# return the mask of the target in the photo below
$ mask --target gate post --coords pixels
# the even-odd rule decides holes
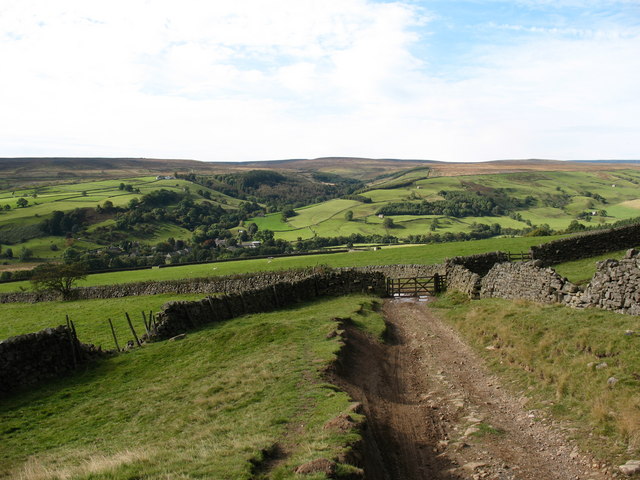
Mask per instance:
[[[441,289],[441,285],[440,276],[438,273],[435,273],[433,277],[434,281],[434,293],[440,293]]]

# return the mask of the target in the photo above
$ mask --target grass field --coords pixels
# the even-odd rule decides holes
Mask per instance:
[[[154,177],[136,177],[111,180],[60,184],[24,190],[8,190],[0,191],[0,205],[8,204],[12,207],[11,211],[0,213],[0,222],[14,221],[18,219],[36,215],[45,216],[55,210],[65,211],[85,207],[94,207],[99,203],[109,200],[116,206],[124,206],[133,198],[141,196],[154,190],[165,189],[178,192],[184,192],[185,187],[194,191],[194,184],[181,179],[167,180],[158,180]],[[229,205],[237,205],[237,200],[205,187],[197,187],[210,193],[214,202],[224,199]],[[127,192],[118,188],[121,183],[128,184],[140,190],[140,193]],[[30,204],[24,208],[18,208],[16,202],[23,196]]]
[[[292,241],[299,237],[305,239],[315,236],[326,237],[356,233],[384,235],[388,233],[404,239],[410,235],[429,234],[433,216],[391,216],[398,228],[385,230],[375,213],[379,208],[390,202],[437,200],[441,198],[438,194],[441,190],[464,190],[466,184],[470,188],[488,187],[503,190],[511,196],[522,199],[530,195],[539,200],[537,207],[519,212],[523,218],[536,225],[548,224],[552,229],[564,230],[579,213],[606,210],[607,216],[594,216],[590,223],[611,223],[621,219],[640,216],[638,185],[640,174],[637,170],[623,170],[607,172],[530,172],[448,177],[431,177],[427,169],[418,169],[401,176],[376,184],[373,189],[363,192],[364,196],[371,198],[372,203],[367,204],[349,200],[336,199],[295,210],[299,214],[283,222],[278,213],[252,219],[261,229],[269,229],[276,232],[276,238]],[[438,216],[440,226],[436,233],[470,232],[472,222],[489,224],[498,223],[504,227],[520,229],[526,227],[526,223],[513,220],[507,216],[490,217],[471,217],[459,219]],[[561,208],[543,205],[548,198],[569,195],[565,205]],[[347,222],[343,216],[348,209],[353,212],[354,221]],[[607,203],[602,202],[596,195],[603,197]]]
[[[79,480],[168,479],[209,478],[232,480],[259,478],[252,467],[263,458],[263,452],[277,443],[288,453],[269,478],[287,479],[298,478],[293,472],[295,466],[317,458],[334,458],[359,437],[354,431],[342,432],[323,428],[325,423],[350,408],[348,396],[322,380],[321,373],[334,359],[339,346],[339,337],[328,339],[326,334],[336,328],[333,316],[354,317],[360,325],[378,336],[384,327],[381,317],[371,310],[371,298],[353,296],[316,302],[277,312],[243,317],[190,333],[181,342],[159,342],[97,363],[74,375],[0,402],[0,479],[49,480],[68,478]]]
[[[69,211],[78,208],[95,207],[109,199],[115,206],[125,206],[133,199],[155,190],[164,189],[182,193],[188,188],[194,195],[196,189],[193,183],[183,180],[158,180],[154,177],[137,177],[112,180],[61,184],[16,191],[10,190],[0,191],[0,206],[10,205],[11,209],[7,211],[0,209],[0,238],[7,238],[22,245],[20,233],[7,234],[7,229],[24,229],[24,226],[39,224],[56,210]],[[212,202],[221,204],[226,208],[233,208],[239,204],[239,200],[198,185],[198,189],[209,192]],[[167,235],[161,233],[150,239],[145,237],[140,240],[156,242],[176,234],[188,239],[192,233],[177,227],[165,226],[159,229],[179,230]],[[140,193],[127,192],[119,189],[120,183],[131,185],[135,188],[140,189]],[[30,204],[23,208],[17,207],[17,200],[24,197]],[[32,238],[40,235],[36,227],[35,231],[29,231],[24,238]],[[196,194],[195,198],[200,201],[204,200]]]
[[[505,216],[495,216],[456,218],[441,216],[391,215],[396,227],[386,229],[375,213],[388,202],[439,200],[439,191],[489,188],[501,189],[509,195],[518,198],[532,196],[538,199],[538,206],[519,212],[523,219],[535,225],[547,224],[555,230],[563,230],[581,213],[606,210],[606,216],[594,216],[589,224],[603,224],[640,215],[640,201],[637,187],[640,182],[640,171],[630,169],[624,170],[572,172],[548,171],[452,176],[433,176],[433,171],[428,168],[414,168],[404,173],[373,184],[371,189],[361,194],[371,199],[373,203],[363,203],[353,200],[335,199],[297,209],[297,215],[283,222],[280,212],[250,219],[244,223],[255,222],[261,230],[274,230],[276,238],[292,241],[320,237],[346,236],[354,234],[373,235],[392,235],[401,238],[418,235],[457,233],[471,231],[473,223],[499,224],[505,228],[521,229],[527,226],[524,221],[517,221]],[[38,225],[55,210],[67,211],[80,207],[94,207],[108,199],[118,206],[127,205],[131,199],[160,188],[181,192],[188,188],[198,201],[204,201],[194,192],[201,188],[225,208],[235,208],[241,201],[184,180],[158,180],[154,177],[132,177],[123,179],[59,184],[28,189],[0,191],[0,206],[6,203],[12,207],[9,211],[0,210],[0,241],[18,248],[31,239],[39,258],[56,258],[59,254],[47,250],[51,240],[42,238]],[[157,224],[155,232],[131,236],[133,240],[153,245],[170,237],[188,240],[192,232],[175,226]],[[558,208],[546,205],[551,197],[557,197],[568,195],[564,207]],[[98,223],[88,227],[89,236],[98,226],[114,225],[113,219],[97,219]],[[118,190],[121,182],[142,190],[140,194]],[[17,199],[24,196],[30,202],[27,208],[16,208]],[[353,221],[347,221],[344,214],[348,211],[353,211]],[[432,225],[437,218],[438,228],[432,231]],[[237,226],[233,232],[243,227]]]
[[[156,269],[150,269],[89,275],[86,280],[80,282],[78,286],[86,286],[116,284],[153,280],[155,281],[237,274],[319,266],[341,267],[398,264],[432,264],[441,262],[446,258],[500,250],[516,252],[525,251],[531,246],[547,242],[559,237],[523,237],[509,238],[505,237],[473,241],[444,243],[429,245],[403,245],[383,248],[377,251],[354,251],[346,253],[328,254],[267,259],[253,259]],[[0,284],[0,293],[32,288],[30,282],[19,282]]]
[[[22,334],[35,332],[46,328],[66,324],[66,314],[73,320],[80,342],[99,345],[106,349],[113,349],[115,345],[107,319],[112,318],[120,346],[124,347],[128,340],[134,339],[126,321],[125,312],[129,313],[138,335],[144,334],[144,325],[142,319],[142,310],[147,316],[149,311],[158,312],[164,303],[174,300],[194,300],[204,298],[203,294],[178,295],[174,294],[164,294],[160,295],[74,301],[42,302],[34,304],[10,303],[0,305],[0,339]]]
[[[624,335],[627,330],[640,331],[640,320],[636,317],[595,309],[577,310],[557,305],[541,305],[528,302],[491,299],[472,301],[458,294],[448,294],[435,303],[436,307],[488,361],[493,368],[509,380],[516,396],[523,394],[529,397],[528,408],[542,408],[562,418],[576,421],[575,437],[603,457],[618,465],[640,454],[640,398],[637,393],[640,386],[640,358],[637,354],[640,343],[640,335]],[[612,388],[607,381],[612,376],[618,380]]]

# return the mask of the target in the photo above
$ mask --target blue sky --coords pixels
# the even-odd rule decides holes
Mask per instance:
[[[289,0],[183,0],[115,0],[108,2],[92,0],[0,0],[0,156],[123,156],[233,161],[330,156],[359,156],[471,161],[514,158],[593,159],[597,158],[640,159],[640,0],[614,1],[558,0],[475,1]]]

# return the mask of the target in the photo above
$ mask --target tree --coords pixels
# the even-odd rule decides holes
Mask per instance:
[[[390,229],[395,227],[395,225],[393,219],[389,217],[385,217],[382,224],[385,229]]]
[[[80,256],[80,251],[75,248],[71,247],[69,247],[64,250],[62,254],[62,258],[65,263],[65,264],[70,265],[74,264],[79,258]]]
[[[19,255],[19,259],[20,261],[24,261],[28,260],[33,257],[33,252],[32,250],[28,248],[23,246],[20,251]]]
[[[254,236],[258,231],[258,225],[252,222],[247,226],[247,230],[250,236]]]
[[[274,238],[274,232],[267,229],[256,232],[254,238],[259,241],[262,241],[263,243],[272,242]]]
[[[283,221],[285,221],[289,218],[296,216],[297,214],[293,208],[286,208],[282,213],[282,217]]]
[[[24,198],[20,197],[16,202],[18,207],[23,208],[27,206],[28,204],[28,200]]]
[[[72,264],[43,264],[37,267],[33,270],[33,274],[30,280],[36,290],[52,290],[59,293],[64,300],[72,298],[72,290],[76,281],[86,278],[86,270],[85,265],[78,263]]]
[[[345,213],[345,220],[348,221],[352,221],[354,216],[353,211],[349,210],[346,212]]]

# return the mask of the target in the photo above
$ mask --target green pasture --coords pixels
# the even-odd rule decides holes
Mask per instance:
[[[287,450],[288,456],[270,472],[270,478],[295,479],[295,466],[319,458],[332,459],[348,451],[347,445],[360,439],[357,432],[322,428],[326,423],[342,413],[348,413],[359,420],[359,415],[349,411],[351,399],[323,378],[322,373],[336,357],[340,344],[339,337],[326,338],[337,326],[334,317],[352,317],[357,325],[376,335],[385,328],[380,315],[373,311],[371,297],[351,296],[305,304],[281,311],[242,317],[191,332],[180,342],[159,342],[85,366],[75,374],[0,401],[0,479],[49,480],[72,478],[77,480],[168,479],[200,478],[238,480],[258,477],[253,469],[276,443]],[[354,473],[352,467],[339,465],[340,474]]]
[[[430,167],[419,167],[417,168],[411,169],[400,175],[394,175],[389,178],[371,183],[377,188],[394,188],[398,185],[402,185],[410,181],[414,182],[429,177],[430,173]]]
[[[563,229],[567,227],[571,221],[576,218],[567,216],[562,210],[550,207],[536,207],[528,210],[519,212],[524,220],[528,220],[535,225],[541,225],[546,224],[555,229]]]
[[[194,300],[204,298],[203,294],[178,295],[174,293],[148,296],[135,296],[119,298],[66,301],[42,302],[34,304],[24,303],[10,303],[0,304],[0,339],[37,331],[46,328],[66,324],[66,314],[73,320],[80,342],[99,345],[106,349],[115,348],[112,334],[108,322],[109,317],[113,321],[120,347],[124,347],[127,341],[134,338],[126,321],[125,313],[129,313],[137,333],[140,337],[145,332],[142,317],[142,310],[148,315],[149,311],[158,312],[164,303],[174,300]]]
[[[153,231],[149,234],[145,233],[143,234],[134,230],[134,231],[128,233],[127,238],[133,241],[137,241],[141,243],[152,245],[165,241],[169,238],[179,239],[183,239],[185,240],[191,238],[192,234],[189,230],[173,224],[167,223],[156,223],[158,222],[152,224]]]
[[[366,204],[349,200],[336,199],[295,210],[299,214],[283,223],[280,214],[272,214],[265,217],[252,219],[260,228],[274,231],[277,238],[291,241],[301,238],[321,237],[359,233],[368,235],[388,233],[403,238],[412,235],[429,233],[433,216],[392,216],[397,228],[387,231],[375,214],[379,208],[390,202],[419,201],[426,199],[432,201],[440,199],[438,192],[445,190],[464,190],[463,184],[503,189],[510,195],[522,199],[529,196],[539,199],[539,205],[531,209],[519,211],[523,218],[535,225],[548,224],[552,229],[563,230],[582,212],[607,210],[607,217],[593,216],[591,224],[613,223],[618,220],[638,216],[640,208],[638,186],[629,180],[640,182],[640,172],[625,170],[616,173],[593,172],[528,172],[507,174],[470,175],[454,177],[428,177],[425,172],[412,171],[403,176],[376,184],[374,188],[361,194],[372,199],[372,203]],[[496,217],[438,218],[441,225],[439,232],[469,232],[472,222],[490,224],[499,223],[502,227],[520,229],[527,225],[506,216]],[[572,197],[564,208],[558,208],[543,206],[544,196],[557,196],[567,194]],[[409,180],[414,181],[413,185],[394,188],[379,188],[403,183]],[[604,197],[607,203],[585,196],[586,192]],[[344,218],[344,212],[352,210],[354,220],[348,223]]]
[[[640,204],[629,201],[630,202],[622,202],[618,204],[614,205],[607,205],[606,210],[608,215],[617,219],[624,218],[631,218],[640,215]]]
[[[9,222],[20,222],[30,218],[45,217],[55,210],[68,211],[76,208],[93,207],[109,199],[116,206],[126,206],[131,199],[140,197],[155,190],[165,189],[181,193],[187,188],[194,195],[198,198],[196,191],[201,189],[210,193],[213,202],[227,201],[226,207],[232,207],[238,204],[238,200],[207,188],[199,186],[184,180],[157,180],[153,177],[140,177],[111,180],[54,185],[37,188],[37,198],[32,197],[33,190],[16,191],[14,196],[11,191],[0,191],[0,205],[7,203],[13,208],[9,211],[0,212],[0,225]],[[128,184],[140,189],[140,193],[127,192],[118,189],[120,183]],[[16,201],[24,194],[28,196],[24,197],[29,201],[29,206],[22,208],[17,208]],[[87,196],[82,196],[85,191]]]
[[[250,273],[265,271],[273,271],[320,266],[339,267],[402,264],[433,264],[441,262],[446,258],[494,251],[498,250],[518,252],[527,250],[531,246],[547,242],[561,237],[507,237],[470,241],[423,245],[401,245],[384,247],[376,251],[355,251],[343,253],[255,259],[181,266],[120,272],[105,273],[89,275],[86,280],[80,282],[79,286],[105,285],[147,281],[170,280]],[[29,281],[0,284],[0,292],[8,292],[31,288]]]
[[[292,228],[300,228],[312,225],[316,225],[320,223],[340,216],[340,220],[344,221],[344,213],[348,210],[352,209],[356,206],[361,205],[361,202],[352,200],[335,199],[298,210],[297,211],[298,215],[290,218],[286,221]]]
[[[241,201],[209,189],[198,186],[184,180],[158,180],[154,177],[137,177],[114,180],[60,184],[41,187],[33,190],[11,191],[0,191],[0,207],[7,203],[12,206],[11,210],[0,209],[0,241],[11,244],[14,249],[23,246],[34,249],[37,258],[49,258],[57,256],[54,252],[46,252],[49,242],[59,243],[63,239],[55,240],[43,237],[38,225],[55,211],[70,211],[75,209],[88,207],[93,208],[109,200],[116,206],[125,206],[133,199],[158,189],[166,189],[181,193],[188,189],[197,201],[206,201],[195,192],[201,189],[210,193],[212,202],[224,203],[224,208],[235,208]],[[165,240],[170,237],[186,239],[191,238],[191,231],[169,224],[156,225],[153,233],[132,233],[130,239],[152,244]],[[114,220],[105,220],[88,227],[88,234],[100,226],[114,225]],[[117,187],[122,183],[141,189],[139,193],[125,192]],[[29,203],[28,207],[18,208],[15,203],[24,193]],[[93,243],[85,248],[97,248]],[[35,190],[37,194],[36,199],[31,195]]]
[[[75,239],[69,240],[63,237],[57,236],[46,236],[30,239],[17,245],[2,245],[3,251],[10,247],[13,251],[14,259],[18,257],[22,248],[27,248],[32,251],[34,259],[52,259],[59,258],[63,251],[69,246],[73,246],[83,250],[99,248],[101,246],[83,239]],[[55,246],[53,250],[51,246]]]
[[[270,230],[276,232],[291,230],[291,226],[286,222],[282,222],[282,213],[273,213],[260,217],[255,217],[245,222],[245,226],[246,225],[253,222],[257,225],[260,230]]]
[[[421,197],[429,193],[414,188],[400,187],[402,188],[390,189],[379,189],[366,191],[361,195],[371,198],[373,203],[378,204],[376,208],[380,208],[384,204],[390,202],[396,202],[407,201],[409,196],[414,192]]]

